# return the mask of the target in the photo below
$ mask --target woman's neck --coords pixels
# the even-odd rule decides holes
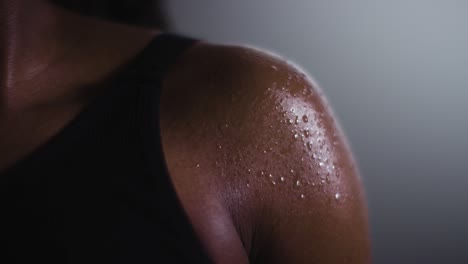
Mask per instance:
[[[157,31],[137,28],[112,23],[97,19],[84,17],[56,6],[45,0],[0,0],[0,119],[9,113],[17,113],[34,105],[45,105],[60,99],[76,97],[79,89],[73,89],[101,79],[144,47]]]
[[[45,71],[51,63],[59,58],[60,54],[64,54],[66,45],[62,45],[63,41],[63,34],[58,34],[61,30],[59,12],[45,1],[37,0],[0,0],[0,110],[7,109],[13,107],[20,97],[29,92],[23,89],[20,92],[19,87],[26,87],[30,83],[34,82],[35,77]]]

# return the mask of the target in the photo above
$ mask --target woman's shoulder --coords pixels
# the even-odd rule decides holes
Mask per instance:
[[[359,176],[344,138],[317,84],[300,67],[270,52],[254,47],[238,45],[216,45],[201,42],[186,52],[171,70],[164,83],[161,101],[161,134],[169,170],[181,200],[191,201],[183,206],[191,213],[190,207],[206,208],[202,201],[219,201],[219,206],[224,207],[249,254],[267,260],[271,263],[309,263],[315,261],[321,263],[364,263],[369,260],[369,254],[366,212]]]

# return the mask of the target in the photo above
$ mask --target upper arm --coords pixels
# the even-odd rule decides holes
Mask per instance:
[[[191,146],[193,162],[208,167],[214,177],[207,179],[219,191],[218,195],[231,213],[234,224],[250,254],[251,260],[266,263],[369,263],[370,259],[366,208],[358,172],[346,143],[317,85],[296,67],[277,58],[251,49],[241,48],[211,48],[206,55],[215,57],[204,61],[198,60],[199,66],[195,71],[193,64],[182,65],[176,79],[171,80],[174,87],[192,86],[183,99],[174,93],[165,100],[175,106],[167,120],[175,120],[173,131],[190,131],[187,135],[181,134]]]

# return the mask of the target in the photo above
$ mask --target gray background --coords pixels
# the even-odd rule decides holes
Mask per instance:
[[[369,202],[375,263],[468,263],[468,174],[467,169],[468,159],[468,77],[468,1],[442,0],[389,0],[385,1],[341,0],[196,0],[169,0],[168,6],[173,28],[179,32],[217,42],[246,43],[274,51],[303,66],[321,85],[348,136],[360,165]]]

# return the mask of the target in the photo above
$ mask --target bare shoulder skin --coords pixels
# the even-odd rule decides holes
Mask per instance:
[[[345,140],[317,85],[298,68],[277,57],[251,48],[232,46],[223,46],[200,43],[186,53],[172,69],[165,82],[161,102],[161,128],[163,147],[169,171],[180,199],[195,229],[209,253],[217,263],[333,263],[370,263],[370,250],[366,207],[359,175]]]

